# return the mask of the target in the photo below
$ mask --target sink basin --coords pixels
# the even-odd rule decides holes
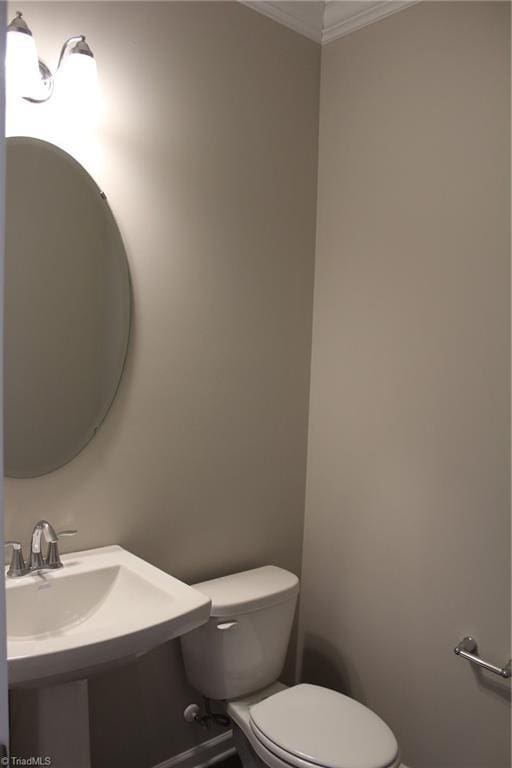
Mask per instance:
[[[204,595],[118,546],[110,546],[61,556],[64,568],[53,571],[45,571],[15,579],[6,578],[7,606],[7,638],[9,681],[11,686],[63,676],[68,679],[84,677],[88,671],[100,666],[143,653],[161,643],[185,633],[208,621],[211,602]]]

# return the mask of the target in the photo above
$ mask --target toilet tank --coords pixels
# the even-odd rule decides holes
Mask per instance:
[[[207,623],[180,638],[187,677],[191,684],[206,697],[214,699],[232,699],[260,689],[277,680],[283,670],[299,589],[299,580],[294,574],[274,566],[265,566],[193,585],[212,600],[210,619]]]

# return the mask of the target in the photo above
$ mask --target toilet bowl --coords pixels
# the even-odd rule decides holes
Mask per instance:
[[[398,768],[400,762],[397,742],[389,727],[372,711],[347,696],[322,687],[302,684],[288,688],[278,682],[254,695],[229,702],[226,710],[234,724],[235,743],[245,768],[291,768],[392,768]]]
[[[400,765],[398,744],[391,730],[373,711],[347,696],[322,686],[303,684],[287,687],[277,681],[284,664],[299,587],[298,579],[288,571],[271,565],[194,585],[213,601],[208,623],[180,638],[187,678],[207,698],[226,701],[226,710],[232,721],[235,744],[245,768],[387,768],[396,768]]]

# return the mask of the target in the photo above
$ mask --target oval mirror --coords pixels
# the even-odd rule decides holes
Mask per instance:
[[[31,138],[7,137],[5,308],[5,471],[7,476],[21,478],[39,476],[60,467],[76,456],[91,439],[107,414],[120,382],[129,338],[131,298],[129,270],[122,239],[105,197],[86,170],[64,151],[49,143]]]

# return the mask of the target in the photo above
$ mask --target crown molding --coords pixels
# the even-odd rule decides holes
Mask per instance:
[[[322,28],[314,26],[295,14],[283,8],[286,3],[282,2],[278,3],[267,0],[239,0],[242,4],[262,14],[312,40],[318,43],[322,42]]]
[[[321,40],[321,44],[326,44],[357,30],[404,9],[412,5],[417,4],[421,0],[382,0],[381,2],[373,3],[370,7],[359,12],[349,17],[337,18],[339,10],[342,5],[339,1],[331,0],[326,5]]]
[[[341,0],[316,0],[323,5],[322,12],[318,14],[318,23],[312,23],[311,14],[300,13],[301,2],[296,2],[261,0],[238,0],[244,5],[291,29],[309,39],[321,44],[326,44],[410,6],[422,0],[382,0],[375,2],[368,0],[359,3],[362,9],[348,16],[343,10],[345,3]],[[311,6],[310,1],[304,5]]]

